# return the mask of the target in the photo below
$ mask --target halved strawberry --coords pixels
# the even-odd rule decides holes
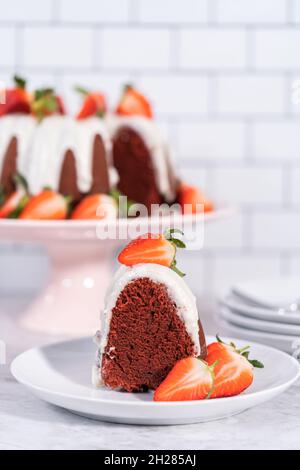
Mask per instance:
[[[211,212],[214,208],[213,203],[205,197],[201,190],[196,187],[192,186],[182,183],[179,190],[179,203],[182,208],[182,212],[185,214],[195,214],[204,210],[204,212]]]
[[[178,361],[161,384],[159,385],[154,394],[154,401],[174,401],[197,400],[209,399],[214,387],[214,365],[210,366],[200,359],[193,357],[188,357]]]
[[[20,77],[16,76],[14,78],[15,84],[15,88],[5,90],[5,103],[0,103],[0,116],[1,116],[13,113],[21,113],[30,114],[30,100],[29,95],[26,90],[26,84],[25,80]]]
[[[128,115],[130,116],[135,115],[144,116],[148,118],[153,118],[153,113],[152,108],[148,100],[139,92],[131,85],[126,85],[119,103],[116,109],[116,113],[120,115]]]
[[[21,175],[17,173],[13,177],[16,186],[16,190],[7,198],[5,198],[5,193],[1,191],[1,195],[0,199],[1,203],[0,212],[0,218],[17,218],[23,210],[29,200],[28,189],[27,183]]]
[[[142,263],[151,263],[158,264],[169,267],[179,274],[181,277],[185,275],[179,271],[176,266],[176,261],[175,257],[177,248],[184,248],[185,244],[179,239],[173,238],[173,234],[181,231],[174,229],[170,229],[164,233],[166,234],[154,234],[148,233],[139,237],[136,239],[131,241],[121,252],[118,257],[119,262],[125,265],[130,266]]]
[[[65,219],[68,214],[68,199],[60,194],[56,192],[49,189],[46,189],[37,195],[32,197],[27,205],[20,215],[20,219],[35,220],[58,220]]]
[[[114,199],[110,196],[103,194],[94,194],[85,197],[77,206],[74,210],[71,217],[74,220],[97,220],[113,218],[115,219],[117,216],[117,206]]]
[[[237,349],[234,343],[226,344],[217,336],[218,341],[211,344],[207,347],[207,353],[206,361],[209,365],[216,364],[214,369],[215,379],[214,389],[211,395],[211,398],[227,397],[237,395],[241,393],[251,385],[253,381],[253,367],[263,368],[264,367],[262,363],[256,360],[249,360],[249,345],[241,349]]]
[[[84,100],[81,108],[79,112],[76,117],[76,119],[81,120],[93,116],[103,117],[107,109],[106,101],[105,97],[102,93],[96,92],[91,92],[85,89],[80,87],[76,87],[77,91],[84,96]]]
[[[61,98],[55,94],[54,89],[50,88],[42,88],[44,89],[39,89],[34,92],[32,101],[31,106],[32,114],[36,116],[40,120],[47,116],[55,114],[59,114],[64,115],[65,111],[64,104]]]

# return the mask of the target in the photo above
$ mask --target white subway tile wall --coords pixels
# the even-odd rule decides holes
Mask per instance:
[[[182,5],[182,0],[163,0],[165,1],[157,0],[139,0],[136,4],[137,11],[136,16],[139,22],[155,24],[165,23],[178,25],[181,24],[206,23],[208,18],[208,4],[210,0],[185,0],[185,9]]]
[[[95,24],[108,22],[121,23],[125,23],[130,19],[129,10],[129,6],[130,0],[115,0],[111,1],[103,0],[86,0],[82,1],[66,0],[60,0],[59,19],[64,22],[97,23]]]
[[[254,116],[254,118],[258,115],[281,115],[285,112],[286,98],[285,92],[286,88],[286,80],[282,77],[275,77],[271,74],[268,76],[259,77],[252,73],[251,75],[239,76],[234,76],[230,75],[225,77],[220,77],[216,79],[216,97],[215,108],[217,114],[224,115],[231,114],[235,116]]]
[[[246,127],[245,123],[238,120],[233,122],[229,121],[225,118],[221,120],[218,118],[213,119],[197,120],[190,122],[188,118],[184,118],[178,123],[177,127],[178,131],[177,138],[178,142],[177,151],[182,160],[193,160],[200,163],[204,160],[211,164],[223,162],[227,160],[243,160],[245,155],[246,137]]]
[[[90,28],[86,27],[81,28],[77,27],[54,27],[40,26],[38,27],[26,27],[23,33],[21,52],[21,65],[27,67],[52,68],[50,67],[66,70],[67,67],[86,68],[92,67],[93,63],[93,55],[94,37],[93,32]]]
[[[202,28],[196,27],[189,29],[185,28],[179,31],[178,50],[178,65],[181,69],[196,70],[213,70],[215,71],[221,68],[227,69],[240,70],[247,66],[247,32],[240,28],[229,29],[227,28],[223,30],[215,27],[206,27]]]
[[[300,31],[296,29],[289,29],[286,27],[281,27],[279,28],[271,28],[270,30],[259,28],[254,34],[254,61],[255,67],[265,70],[276,70],[280,71],[287,70],[292,70],[300,68],[300,58],[298,52],[298,47],[300,39]]]
[[[292,102],[293,82],[300,79],[300,0],[150,0],[64,0],[0,0],[0,79],[5,82],[16,71],[30,78],[30,86],[54,85],[66,98],[69,110],[74,113],[78,106],[78,98],[71,88],[76,84],[106,90],[111,106],[116,103],[123,83],[133,81],[152,99],[156,115],[171,141],[177,166],[186,180],[200,185],[213,199],[235,203],[239,209],[235,217],[206,228],[204,249],[201,253],[187,252],[182,262],[189,275],[187,279],[198,295],[207,292],[218,293],[233,281],[251,278],[300,273],[300,102]],[[9,244],[0,246],[0,291],[30,290],[39,285],[42,277],[46,275],[47,267],[41,251]]]
[[[216,19],[219,23],[227,23],[238,24],[242,23],[247,24],[255,24],[259,23],[270,24],[280,24],[286,22],[287,18],[286,0],[228,0],[217,0]]]
[[[17,43],[16,38],[16,34],[14,28],[8,27],[1,27],[0,32],[0,66],[9,66],[14,67],[16,63],[16,45]]]
[[[1,22],[7,21],[11,23],[21,23],[35,21],[39,21],[50,22],[52,15],[52,0],[45,0],[41,1],[35,0],[28,0],[24,1],[18,0],[0,0],[0,18]]]

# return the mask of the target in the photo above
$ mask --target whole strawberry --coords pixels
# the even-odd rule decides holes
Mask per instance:
[[[66,218],[68,214],[69,204],[69,198],[65,197],[58,193],[50,189],[44,189],[42,192],[32,197],[23,210],[20,215],[19,218],[23,220],[61,220]]]
[[[14,76],[14,81],[15,85],[14,88],[6,89],[5,92],[5,98],[4,103],[0,103],[0,117],[5,115],[14,113],[29,114],[30,112],[30,100],[29,95],[26,90],[26,81],[22,78],[18,76]]]
[[[153,112],[150,104],[147,98],[133,87],[132,85],[125,85],[120,101],[116,109],[116,114],[124,116],[142,116],[150,119],[153,118]]]
[[[103,117],[107,110],[107,106],[105,97],[103,93],[97,92],[92,92],[81,87],[75,87],[76,91],[82,95],[84,99],[81,108],[76,117],[77,120],[82,120],[92,116]]]

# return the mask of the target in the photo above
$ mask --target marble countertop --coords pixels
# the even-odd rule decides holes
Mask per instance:
[[[51,342],[58,339],[23,331],[18,325],[18,320],[28,300],[20,298],[16,299],[0,299],[0,339],[6,342],[7,350],[6,365],[0,365],[0,449],[125,449],[270,449],[300,449],[300,381],[286,393],[267,403],[236,416],[219,421],[198,424],[162,427],[121,425],[95,421],[76,416],[68,412],[45,403],[36,398],[24,387],[15,382],[9,371],[10,362],[19,353],[30,347]],[[207,332],[212,334],[216,331],[212,319],[213,306],[206,303],[203,307],[204,326]]]

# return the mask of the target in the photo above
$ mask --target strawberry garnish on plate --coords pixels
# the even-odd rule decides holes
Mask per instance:
[[[209,399],[213,391],[214,385],[214,365],[210,366],[200,359],[193,357],[188,357],[178,361],[161,384],[159,385],[154,394],[154,401],[174,401],[197,400]]]
[[[179,239],[173,237],[174,233],[183,233],[179,230],[175,229],[169,229],[163,234],[154,234],[148,233],[133,240],[122,250],[118,257],[118,261],[122,264],[129,266],[144,263],[152,263],[162,265],[171,268],[181,276],[185,276],[176,266],[176,252],[177,248],[184,248],[185,244]]]
[[[213,203],[207,199],[200,189],[194,186],[189,185],[182,183],[179,190],[179,203],[182,208],[182,212],[185,214],[195,214],[201,212],[209,212],[214,210]]]
[[[239,349],[238,349],[234,343],[226,344],[217,336],[217,342],[210,344],[207,348],[207,353],[206,362],[210,365],[215,364],[214,370],[215,376],[214,390],[212,391],[211,398],[229,397],[240,394],[252,384],[254,375],[253,373],[254,367],[260,368],[264,367],[262,363],[256,360],[249,360],[249,346]]]
[[[32,197],[28,203],[25,208],[21,213],[19,218],[25,220],[61,220],[66,218],[68,214],[69,208],[69,199],[54,191],[50,189],[46,189],[37,195]]]
[[[31,110],[30,107],[30,100],[29,95],[26,90],[26,81],[22,78],[18,76],[14,76],[15,87],[10,89],[6,89],[4,97],[5,98],[4,103],[0,103],[0,117],[8,114],[16,113],[20,113],[29,114]]]
[[[29,201],[28,188],[27,184],[24,178],[18,174],[14,174],[14,180],[16,185],[16,189],[11,195],[6,198],[4,191],[1,191],[0,198],[0,218],[18,218],[18,217],[28,202]]]
[[[94,194],[85,197],[77,206],[74,210],[71,217],[74,220],[97,220],[115,218],[117,217],[117,206],[114,199],[110,196],[103,194]]]
[[[105,96],[99,92],[92,92],[81,87],[75,87],[76,91],[80,93],[84,98],[83,104],[79,112],[76,117],[77,120],[81,120],[93,116],[103,117],[106,113],[107,107]]]
[[[50,116],[56,114],[65,115],[65,109],[64,104],[61,98],[55,94],[54,89],[50,88],[42,88],[44,89],[39,89],[34,92],[32,101],[31,106],[32,113],[36,118],[41,121],[45,117]]]
[[[148,100],[139,92],[131,85],[126,85],[125,87],[119,103],[116,109],[116,114],[126,116],[132,116],[134,115],[143,116],[151,119],[153,117],[153,113],[152,108]]]

